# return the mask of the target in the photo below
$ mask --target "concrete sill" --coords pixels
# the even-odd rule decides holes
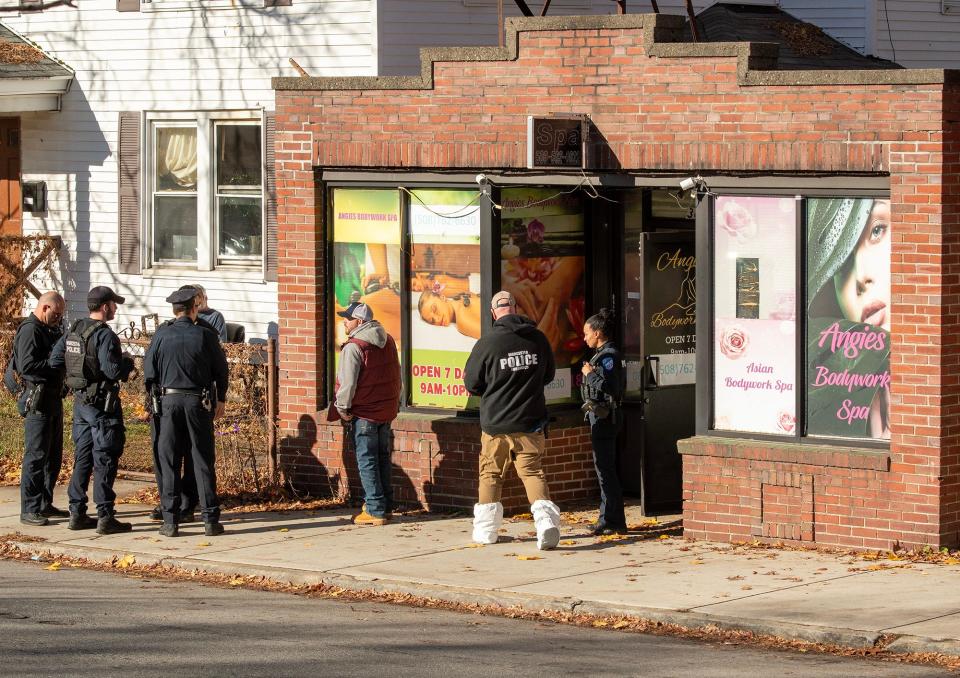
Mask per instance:
[[[678,450],[681,455],[704,456],[797,464],[888,472],[890,468],[890,451],[884,450],[859,448],[846,446],[811,444],[703,436],[695,437],[677,441]]]

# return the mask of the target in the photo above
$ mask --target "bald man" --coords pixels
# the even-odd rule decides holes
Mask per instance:
[[[65,370],[52,364],[50,360],[52,348],[62,335],[61,324],[65,309],[64,298],[59,294],[50,290],[41,296],[33,313],[18,326],[14,342],[14,367],[26,386],[18,400],[18,407],[24,419],[24,453],[21,478],[21,523],[38,526],[46,525],[50,517],[68,517],[69,513],[53,506],[53,491],[61,467],[63,444],[63,423],[62,394]]]

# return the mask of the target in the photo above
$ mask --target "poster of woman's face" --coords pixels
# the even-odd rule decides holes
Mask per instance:
[[[889,200],[869,198],[818,198],[807,200],[807,299],[807,382],[808,434],[815,435],[889,439],[891,293],[891,209]]]

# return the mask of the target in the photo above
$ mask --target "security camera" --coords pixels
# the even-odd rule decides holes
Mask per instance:
[[[485,174],[481,173],[481,174],[476,175],[475,180],[477,184],[482,185],[489,183],[489,179]]]
[[[679,186],[682,191],[688,191],[697,187],[703,180],[698,176],[696,177],[689,177],[684,179],[680,181]]]

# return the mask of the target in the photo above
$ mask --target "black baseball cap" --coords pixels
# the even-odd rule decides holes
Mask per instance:
[[[111,301],[121,304],[125,303],[125,298],[116,294],[110,287],[104,286],[96,286],[89,291],[87,297],[88,306],[100,306]]]

